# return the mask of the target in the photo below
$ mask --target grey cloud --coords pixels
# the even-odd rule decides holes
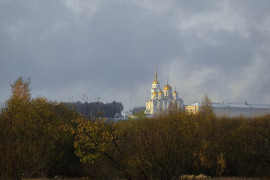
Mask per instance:
[[[95,0],[88,1],[74,0],[57,1],[53,2],[44,0],[40,1],[29,0],[27,1],[8,1],[1,4],[0,9],[0,64],[1,102],[8,98],[9,92],[8,82],[13,81],[19,76],[31,77],[34,95],[45,96],[59,101],[80,100],[81,92],[88,94],[92,100],[98,97],[105,101],[117,100],[123,102],[126,107],[138,105],[144,105],[145,101],[150,95],[150,89],[154,74],[155,65],[158,65],[159,73],[159,79],[163,86],[168,80],[172,86],[176,85],[186,103],[200,101],[203,94],[208,94],[216,101],[240,101],[244,100],[256,103],[266,103],[270,101],[269,90],[269,67],[268,58],[270,54],[269,49],[269,21],[270,17],[268,1],[198,1],[180,1],[132,0],[128,1],[118,0],[99,1]]]

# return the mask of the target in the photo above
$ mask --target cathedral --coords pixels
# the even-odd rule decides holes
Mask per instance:
[[[158,80],[157,79],[157,70],[156,68],[155,75],[155,79],[152,84],[151,93],[151,98],[146,101],[146,108],[145,112],[147,115],[151,115],[168,110],[169,107],[175,106],[182,109],[184,108],[183,101],[182,99],[178,97],[178,94],[176,90],[172,92],[172,88],[171,87],[168,83],[164,86],[163,91],[160,87],[160,84]]]

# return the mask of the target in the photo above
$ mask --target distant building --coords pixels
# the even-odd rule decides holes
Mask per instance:
[[[171,86],[167,83],[168,84],[164,86],[163,91],[162,90],[160,87],[160,84],[158,80],[157,79],[157,70],[156,68],[155,75],[155,79],[152,84],[151,93],[151,98],[146,101],[146,108],[145,113],[148,115],[152,115],[156,113],[168,110],[169,107],[171,106],[175,106],[183,109],[184,108],[183,101],[182,99],[178,97],[178,92],[175,90],[173,93]]]
[[[133,114],[132,110],[128,110],[130,111],[125,111],[123,116],[125,117],[123,118],[128,118],[128,117],[133,115]]]
[[[213,103],[211,104],[214,112],[218,117],[226,116],[229,117],[233,117],[242,116],[250,118],[255,117],[264,116],[262,115],[270,114],[270,105],[268,104],[249,104],[246,102],[244,103]],[[200,103],[195,103],[185,107],[185,110],[190,113],[198,113],[200,108],[203,105]]]

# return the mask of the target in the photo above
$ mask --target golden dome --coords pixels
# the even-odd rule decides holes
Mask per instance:
[[[159,94],[155,91],[154,93],[153,91],[153,95],[156,95]]]
[[[168,82],[166,86],[164,86],[164,90],[171,90],[171,86],[169,84],[168,86]]]
[[[177,94],[176,90],[175,92],[174,90],[173,95]]]
[[[162,90],[161,92],[160,90],[158,94],[163,94]]]

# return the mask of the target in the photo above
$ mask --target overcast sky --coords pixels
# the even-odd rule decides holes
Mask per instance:
[[[158,68],[158,79],[163,87],[168,82],[172,87],[177,89],[185,104],[201,101],[204,94],[208,95],[213,102],[241,102],[270,104],[270,0],[140,0],[0,0],[0,103],[6,102],[10,95],[10,83],[14,82],[18,77],[31,78],[32,92],[33,96],[43,96],[51,100],[62,101],[75,101],[82,100],[82,94],[87,94],[90,102],[99,99],[104,102],[118,101],[123,102],[126,109],[136,106],[145,105],[145,100],[150,97],[150,89],[154,78],[155,64]]]

